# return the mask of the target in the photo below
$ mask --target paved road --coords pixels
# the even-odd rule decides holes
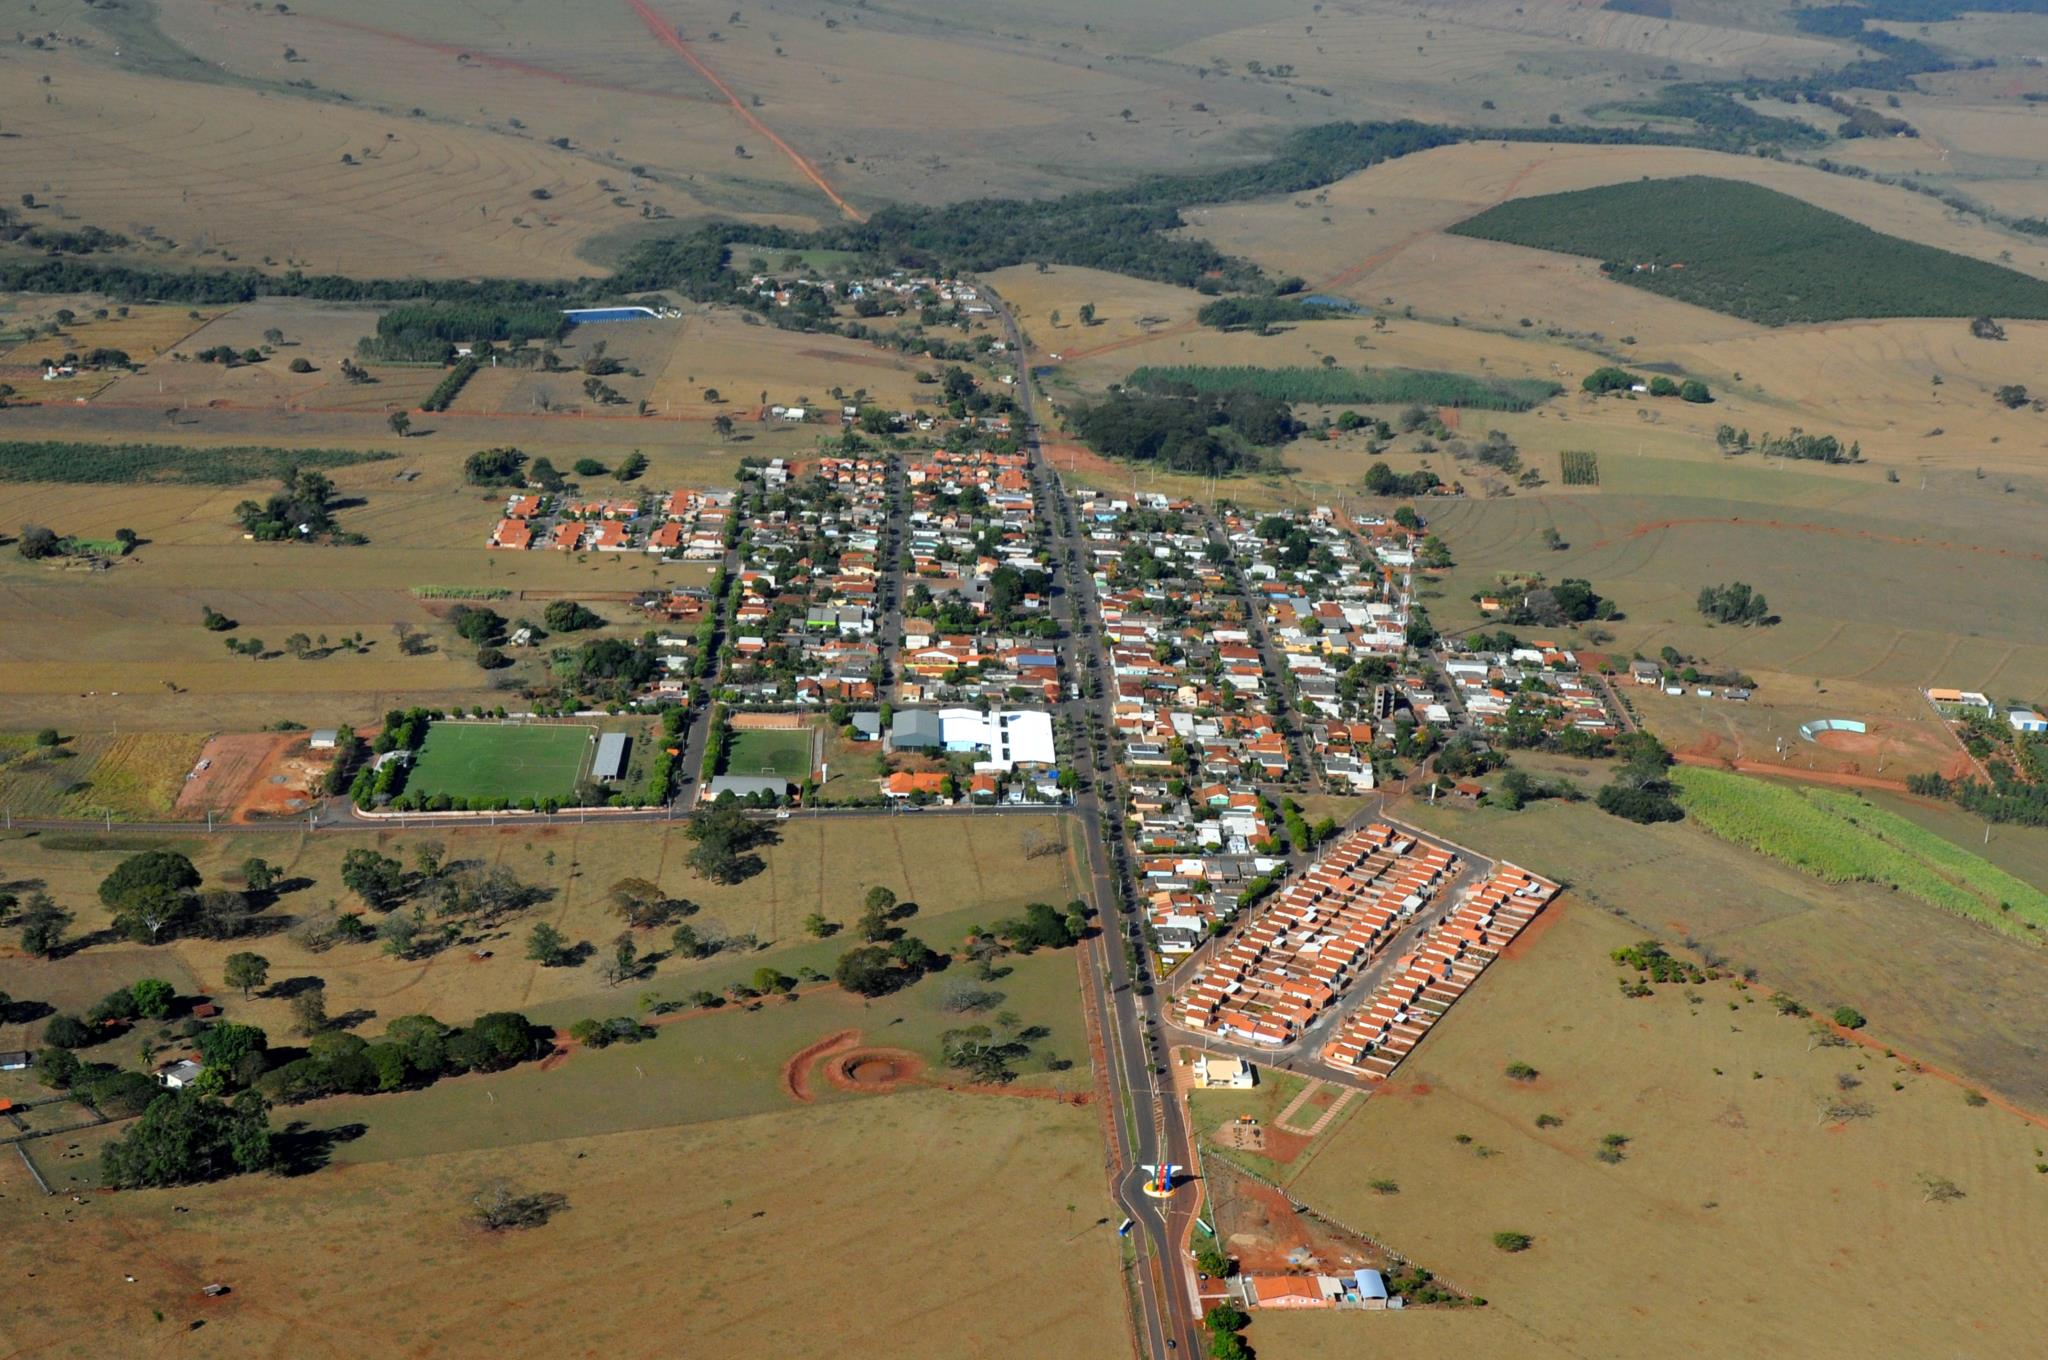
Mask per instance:
[[[1103,766],[1087,760],[1091,722],[1107,734],[1114,695],[1084,538],[1075,528],[1071,501],[1042,451],[1029,374],[1030,358],[1008,306],[991,295],[1021,367],[1017,396],[1024,413],[1023,436],[1041,521],[1050,526],[1056,607],[1067,630],[1064,660],[1081,696],[1058,705],[1059,716],[1076,727],[1075,761],[1095,771],[1076,795],[1074,810],[1084,841],[1090,885],[1102,928],[1088,945],[1103,1023],[1115,1136],[1113,1194],[1133,1223],[1139,1253],[1133,1277],[1140,1352],[1157,1360],[1174,1351],[1193,1357],[1203,1354],[1193,1279],[1185,1247],[1200,1196],[1188,1185],[1164,1201],[1145,1195],[1146,1165],[1193,1164],[1184,1109],[1167,1073],[1163,993],[1154,988],[1140,933],[1142,917],[1113,874],[1105,836],[1120,835],[1114,783]],[[1102,693],[1090,700],[1091,681],[1100,680]]]

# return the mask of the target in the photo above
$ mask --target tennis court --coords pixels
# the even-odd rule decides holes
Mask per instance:
[[[580,776],[589,767],[595,729],[584,725],[532,725],[436,722],[429,729],[406,785],[408,791],[431,795],[446,794],[454,798],[559,799],[571,795]]]
[[[775,775],[794,781],[802,781],[812,774],[812,731],[808,728],[792,729],[755,729],[734,731],[724,773],[736,775]]]

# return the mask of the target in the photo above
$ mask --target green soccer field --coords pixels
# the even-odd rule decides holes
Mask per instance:
[[[566,798],[590,764],[593,728],[582,726],[441,723],[432,724],[416,758],[406,789],[428,795],[446,794],[456,798],[501,797],[516,801],[524,799]]]
[[[808,728],[793,730],[743,730],[734,732],[724,772],[735,775],[776,775],[794,781],[801,781],[811,774],[812,734]]]

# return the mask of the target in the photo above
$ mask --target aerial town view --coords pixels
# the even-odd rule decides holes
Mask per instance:
[[[751,1357],[1678,1360],[1741,1349],[1846,1360],[2048,1356],[2048,0],[0,0],[0,1284],[0,1360]]]

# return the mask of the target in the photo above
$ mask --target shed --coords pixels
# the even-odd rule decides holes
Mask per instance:
[[[744,799],[759,793],[765,793],[777,798],[786,797],[791,784],[787,779],[777,776],[739,775],[722,775],[714,778],[703,786],[703,795],[706,800],[714,801],[728,792],[737,798]]]
[[[339,729],[315,729],[310,733],[309,746],[311,750],[333,750],[338,746]]]
[[[195,1083],[204,1070],[201,1064],[190,1059],[181,1059],[158,1068],[155,1075],[158,1084],[173,1089],[183,1088]]]
[[[8,1051],[0,1053],[0,1071],[8,1071],[23,1070],[31,1064],[31,1054],[26,1051]]]
[[[625,772],[629,739],[625,733],[612,732],[603,734],[599,737],[590,778],[600,781],[618,780]]]
[[[856,741],[878,741],[881,736],[881,718],[879,712],[856,712],[850,715],[850,724],[853,729]]]

